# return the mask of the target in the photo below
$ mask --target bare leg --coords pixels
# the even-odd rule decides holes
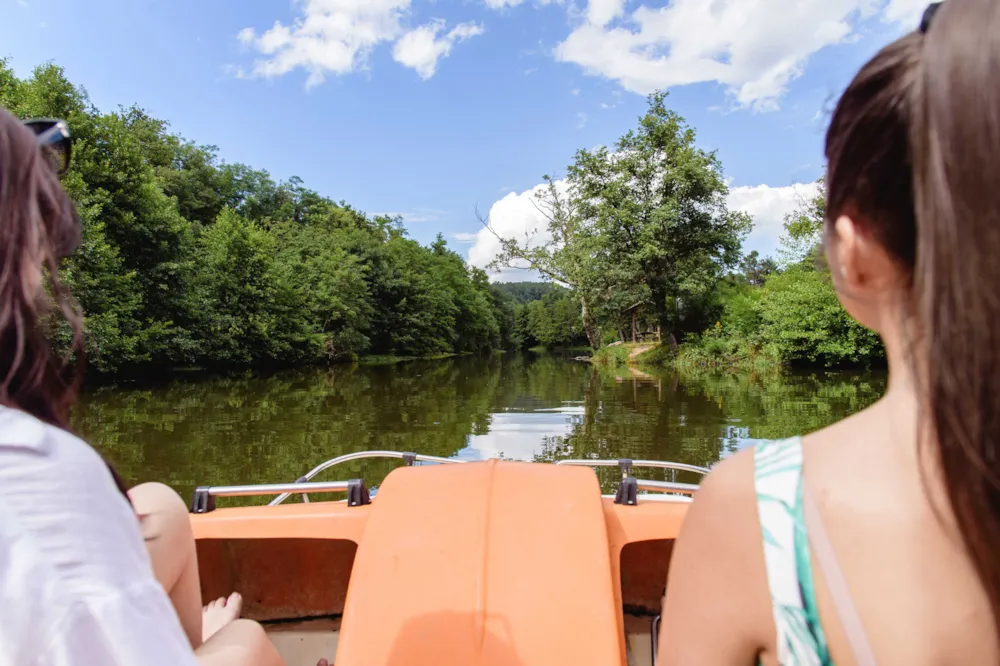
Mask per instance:
[[[134,507],[141,520],[141,527],[155,576],[167,592],[199,662],[205,666],[283,666],[283,662],[260,625],[250,620],[237,619],[241,604],[238,593],[202,607],[195,544],[186,505],[177,493],[163,484],[147,482],[128,491]]]
[[[285,666],[283,661],[259,624],[250,620],[237,619],[225,626],[210,637],[195,653],[200,666]]]
[[[141,527],[155,576],[168,594],[193,649],[197,649],[203,643],[202,626],[203,611],[195,545],[187,508],[179,495],[167,486],[157,483],[146,483],[131,489],[129,495],[135,510],[141,519]]]

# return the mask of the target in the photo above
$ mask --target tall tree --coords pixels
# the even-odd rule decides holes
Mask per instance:
[[[695,132],[677,113],[665,107],[666,93],[656,93],[648,97],[648,108],[637,129],[629,131],[617,141],[613,149],[579,150],[569,171],[578,219],[597,242],[588,248],[606,266],[614,268],[610,277],[619,285],[644,285],[648,290],[649,305],[665,337],[672,342],[685,308],[701,300],[705,293],[712,289],[723,271],[739,261],[741,244],[752,223],[746,214],[727,210],[726,199],[728,190],[717,155],[695,146]]]

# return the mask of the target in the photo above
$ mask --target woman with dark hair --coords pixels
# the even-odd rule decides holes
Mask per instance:
[[[67,432],[67,413],[76,395],[83,358],[81,317],[59,277],[59,260],[74,251],[82,234],[73,204],[59,184],[58,174],[69,163],[69,132],[64,122],[45,121],[23,124],[0,108],[0,599],[0,665],[94,666],[213,664],[279,666],[282,662],[258,623],[238,619],[241,600],[237,594],[202,608],[194,542],[184,502],[166,486],[146,483],[127,494],[120,480],[91,447]],[[46,333],[60,318],[72,332],[73,363],[55,356]]]
[[[1000,3],[995,0],[947,0],[928,9],[918,30],[887,46],[859,71],[838,102],[826,137],[827,179],[825,249],[835,288],[846,311],[883,338],[891,376],[885,397],[872,407],[816,433],[759,446],[719,463],[699,490],[675,547],[665,598],[659,654],[660,665],[693,664],[931,664],[994,665],[1000,662],[1000,305]]]

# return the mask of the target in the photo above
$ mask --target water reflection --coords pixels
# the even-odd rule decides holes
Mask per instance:
[[[755,441],[784,437],[819,428],[871,404],[885,389],[885,374],[817,372],[789,375],[678,376],[656,370],[611,372],[553,355],[503,356],[373,367],[342,367],[294,371],[273,375],[173,381],[160,387],[109,386],[87,393],[75,416],[75,428],[105,453],[128,481],[163,480],[187,496],[196,484],[290,482],[322,460],[353,451],[387,449],[477,460],[495,457],[549,461],[567,457],[663,459],[706,466]],[[358,461],[333,470],[331,478],[361,477],[374,486],[398,463],[390,461]],[[607,470],[606,485],[612,487],[615,470]]]

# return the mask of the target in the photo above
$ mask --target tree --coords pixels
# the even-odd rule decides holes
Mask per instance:
[[[588,258],[598,257],[601,265],[612,269],[600,274],[617,285],[644,285],[648,292],[649,305],[664,335],[673,340],[686,304],[696,303],[712,288],[725,270],[738,262],[741,242],[752,226],[747,214],[729,211],[726,204],[727,188],[717,156],[695,147],[695,133],[678,114],[665,107],[666,93],[650,94],[647,113],[640,119],[639,127],[622,135],[611,152],[606,148],[579,151],[568,173],[579,225],[595,240],[587,246]]]
[[[775,261],[769,257],[760,260],[758,251],[754,250],[744,258],[740,265],[740,269],[743,279],[752,286],[759,287],[763,285],[767,277],[772,273],[776,272],[778,267]]]
[[[597,246],[589,222],[577,215],[577,197],[564,183],[547,175],[543,177],[544,186],[535,196],[534,205],[546,221],[546,229],[528,229],[523,239],[502,237],[494,232],[501,244],[501,249],[489,268],[517,266],[521,261],[550,281],[573,288],[579,295],[581,320],[590,346],[597,350],[601,343],[601,337],[594,314],[593,303],[599,290],[599,279],[601,268],[596,251]],[[492,231],[489,220],[479,220]]]
[[[398,218],[371,216],[309,189],[298,177],[278,183],[265,171],[219,161],[214,146],[197,144],[169,132],[169,124],[135,106],[104,114],[94,107],[84,90],[73,85],[58,66],[44,65],[23,81],[0,59],[0,103],[19,116],[55,116],[68,120],[74,139],[73,162],[61,181],[77,206],[83,227],[80,250],[61,267],[83,310],[87,356],[92,369],[114,372],[151,365],[283,364],[351,358],[360,354],[413,355],[489,351],[513,337],[518,315],[509,302],[497,300],[484,272],[471,269],[440,240],[428,248],[408,238]],[[65,344],[64,327],[55,326],[54,344]]]
[[[784,216],[783,224],[784,232],[780,240],[779,254],[784,264],[796,264],[802,262],[814,264],[818,261],[822,261],[822,243],[826,204],[825,180],[821,178],[816,182],[819,192],[811,198],[800,195],[798,208]]]

